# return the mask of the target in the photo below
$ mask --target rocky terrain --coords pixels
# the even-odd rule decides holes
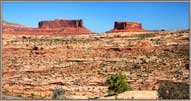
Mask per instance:
[[[156,91],[161,80],[166,80],[189,83],[189,32],[186,30],[175,30],[177,31],[141,32],[125,32],[96,34],[82,34],[78,35],[62,34],[58,35],[54,34],[39,35],[35,34],[15,34],[15,32],[11,33],[8,31],[3,32],[3,57],[2,55],[3,63],[3,84],[2,89],[4,95],[22,97],[28,99],[37,98],[50,99],[53,94],[53,90],[57,88],[62,88],[66,91],[63,95],[64,98],[75,99],[79,99],[104,98],[107,94],[107,90],[108,86],[105,82],[107,78],[113,74],[120,72],[128,76],[128,82],[134,91],[153,91],[155,95],[152,99],[156,99]],[[39,29],[47,29],[47,26],[51,27],[52,25],[46,22],[39,22]],[[71,27],[78,27],[82,26],[81,21],[77,21],[76,26],[71,21]],[[56,24],[57,28],[63,24]]]
[[[158,92],[156,91],[147,91],[141,90],[143,91],[127,91],[117,95],[118,96],[112,96],[100,98],[101,99],[119,99],[117,100],[124,99],[122,100],[129,99],[140,99],[138,100],[147,99],[158,99]]]

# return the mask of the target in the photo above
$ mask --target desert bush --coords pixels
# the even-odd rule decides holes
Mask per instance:
[[[108,91],[109,95],[115,95],[121,93],[125,91],[131,90],[131,88],[127,82],[127,78],[126,75],[122,75],[121,73],[119,74],[115,74],[110,77],[106,80],[106,82],[109,86]]]
[[[136,63],[134,63],[133,66],[134,69],[140,69],[141,67],[141,65]]]
[[[160,39],[158,40],[156,40],[156,44],[159,45],[161,44]]]
[[[161,29],[160,31],[167,31],[165,29]]]
[[[140,34],[136,35],[139,39],[143,39],[151,37],[155,37],[157,35],[154,33],[148,33],[146,34]]]
[[[162,99],[189,99],[189,84],[181,83],[176,83],[168,81],[165,81],[161,82],[161,83],[158,90],[159,98]]]
[[[148,63],[148,60],[145,58],[143,58],[139,59],[143,62],[141,63]]]
[[[26,36],[22,36],[22,39],[27,39],[27,37]]]
[[[180,56],[189,56],[189,50],[184,50],[186,51],[174,51],[174,53]]]
[[[66,93],[65,92],[65,90],[61,88],[56,88],[53,92],[52,100],[53,99],[62,99],[62,94]]]
[[[35,46],[31,49],[34,50],[38,50],[40,49],[36,46]]]

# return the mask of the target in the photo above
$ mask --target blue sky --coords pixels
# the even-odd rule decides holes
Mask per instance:
[[[42,20],[51,20],[59,18],[70,19],[83,19],[85,26],[92,31],[101,33],[113,28],[114,24],[114,21],[127,21],[138,22],[142,23],[143,28],[151,30],[157,30],[164,29],[168,30],[183,29],[189,29],[189,2],[2,2],[2,15],[3,19],[7,21],[25,25],[27,26],[36,27],[38,26],[38,22]]]

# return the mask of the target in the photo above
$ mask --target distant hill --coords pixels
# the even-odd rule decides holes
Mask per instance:
[[[9,22],[5,20],[2,20],[2,24],[6,24],[19,26],[24,26],[22,27],[26,26],[25,27],[27,26],[15,23]]]
[[[3,20],[2,21],[2,32],[5,34],[11,34],[9,33],[15,34],[19,32],[17,31],[24,31],[32,28],[30,27],[29,27],[19,24],[10,22]]]

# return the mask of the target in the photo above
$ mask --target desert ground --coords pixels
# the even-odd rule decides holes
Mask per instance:
[[[142,32],[131,32],[109,33],[98,34],[80,35],[23,35],[3,34],[3,69],[2,67],[3,72],[2,89],[4,95],[21,97],[26,99],[30,99],[34,98],[39,99],[51,99],[54,89],[61,88],[65,90],[65,92],[62,96],[69,99],[83,99],[104,98],[107,94],[107,90],[108,86],[105,82],[108,77],[119,72],[128,76],[128,82],[132,88],[133,91],[153,91],[155,94],[160,81],[167,80],[179,82],[189,83],[189,31],[177,30],[175,31]],[[152,99],[158,99],[155,95]]]

